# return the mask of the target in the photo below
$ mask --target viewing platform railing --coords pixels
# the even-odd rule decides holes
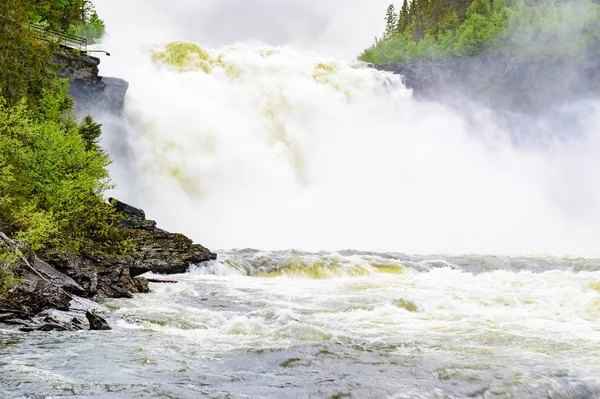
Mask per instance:
[[[60,32],[55,31],[47,29],[41,26],[32,24],[30,25],[32,30],[36,35],[39,39],[52,42],[58,42],[60,46],[67,47],[65,48],[75,49],[85,53],[89,50],[87,50],[88,42],[85,38]]]

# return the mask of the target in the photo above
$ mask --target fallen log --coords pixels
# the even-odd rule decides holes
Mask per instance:
[[[179,283],[179,281],[171,280],[165,280],[153,279],[149,278],[147,279],[149,283],[156,283],[171,284],[175,284]]]

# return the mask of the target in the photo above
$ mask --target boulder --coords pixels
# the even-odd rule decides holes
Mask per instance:
[[[21,325],[20,330],[25,332],[42,331],[75,331],[84,329],[87,323],[83,321],[80,317],[72,315],[75,313],[68,311],[61,311],[54,309],[49,309],[21,323],[15,323],[15,325]]]
[[[68,276],[60,272],[51,266],[47,263],[39,259],[35,259],[32,264],[36,271],[42,275],[50,282],[54,285],[68,292],[68,293],[80,295],[85,294],[85,289],[74,280]]]
[[[12,313],[12,318],[21,319],[31,317],[44,310],[51,308],[62,310],[68,310],[71,298],[69,294],[63,289],[49,281],[47,281],[35,274],[31,273],[23,276],[21,283],[9,290],[0,300],[0,307],[8,311],[2,313]]]
[[[20,331],[26,332],[41,331],[69,331],[68,327],[64,325],[59,323],[54,323],[48,322],[40,325],[30,325],[20,328]]]
[[[89,323],[89,328],[90,330],[101,331],[111,330],[111,328],[106,321],[106,320],[99,316],[95,314],[90,312],[86,312],[86,317]]]

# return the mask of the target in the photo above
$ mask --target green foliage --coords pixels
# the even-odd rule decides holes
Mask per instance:
[[[134,247],[126,231],[115,227],[117,217],[112,206],[106,203],[103,194],[111,186],[107,170],[109,161],[98,145],[102,126],[88,116],[79,123],[72,114],[73,103],[68,94],[68,82],[57,78],[49,62],[58,45],[37,40],[29,26],[30,21],[53,29],[66,29],[72,25],[82,26],[90,37],[99,38],[104,32],[104,25],[88,0],[39,0],[33,3],[28,0],[3,0],[0,4],[0,230],[21,243],[22,247],[36,252],[58,248],[78,253],[104,253],[117,254],[130,251]],[[0,294],[19,279],[14,273],[17,260],[14,253],[0,242]]]
[[[400,62],[417,58],[434,59],[442,57],[468,56],[484,51],[501,51],[507,48],[514,50],[533,52],[567,52],[580,55],[583,51],[600,53],[600,4],[589,0],[548,0],[541,2],[521,0],[414,0],[404,2],[394,31],[390,33],[387,22],[384,37],[362,53],[358,59],[372,63]]]
[[[54,84],[54,77],[53,72],[48,62],[56,47],[35,40],[32,32],[27,24],[30,12],[27,0],[2,0],[0,4],[0,90],[8,103],[12,105],[18,103],[21,99],[27,98],[33,106],[43,95],[44,90],[51,88]]]
[[[0,296],[4,293],[11,287],[15,284],[19,282],[19,277],[15,274],[15,270],[17,263],[17,258],[16,254],[12,251],[8,249],[6,245],[0,242]]]
[[[105,25],[104,21],[100,18],[95,10],[90,17],[87,25],[88,27],[88,32],[89,36],[95,40],[99,39],[103,37],[105,33]]]
[[[400,33],[404,32],[407,27],[411,24],[408,4],[408,0],[403,0],[403,4],[398,18],[398,22],[397,31]]]
[[[95,122],[91,116],[87,114],[83,120],[79,127],[79,132],[83,140],[85,146],[88,151],[94,150],[101,151],[98,143],[101,133],[101,129],[102,125]]]
[[[75,24],[71,24],[67,30],[66,33],[77,36],[83,37],[87,39],[89,43],[96,43],[104,36],[105,32],[105,25],[104,20],[100,19],[96,11],[93,11],[88,19],[87,19],[82,23]]]
[[[71,116],[60,115],[59,111],[63,102],[59,94],[53,93],[44,99],[44,106],[32,111],[24,102],[11,107],[4,100],[0,101],[0,155],[3,191],[0,195],[3,205],[0,209],[0,223],[19,240],[25,242],[34,250],[58,247],[75,252],[123,251],[121,244],[125,239],[121,232],[112,226],[113,210],[102,198],[102,192],[111,187],[106,167],[110,164],[107,156],[99,151],[96,143],[99,133],[100,126],[87,117],[80,126]]]
[[[29,6],[29,21],[39,26],[86,38],[89,42],[94,43],[98,41],[105,33],[105,23],[99,17],[91,0],[37,0],[30,5],[24,0],[19,1]]]

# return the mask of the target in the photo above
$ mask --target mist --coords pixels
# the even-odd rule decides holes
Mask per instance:
[[[600,103],[593,98],[572,98],[536,115],[505,110],[500,112],[477,96],[452,96],[454,104],[418,95],[404,85],[409,79],[341,61],[353,58],[382,25],[380,6],[351,1],[336,13],[334,2],[204,2],[200,5],[189,2],[144,2],[145,7],[106,0],[98,2],[99,12],[105,17],[110,34],[102,45],[114,55],[102,60],[101,74],[122,77],[130,82],[124,119],[115,122],[105,118],[103,144],[114,161],[110,172],[118,187],[113,195],[143,209],[167,229],[180,231],[211,248],[239,248],[321,250],[351,249],[413,253],[492,253],[496,254],[597,256],[600,252],[595,239],[600,233],[600,182],[594,174],[600,167]],[[164,44],[178,39],[196,42],[211,55],[208,71],[191,58],[183,73],[176,66],[152,61],[152,55],[166,51]],[[444,91],[452,93],[447,84],[452,75],[444,77]],[[283,23],[291,13],[294,23]],[[359,14],[365,25],[355,24]]]

